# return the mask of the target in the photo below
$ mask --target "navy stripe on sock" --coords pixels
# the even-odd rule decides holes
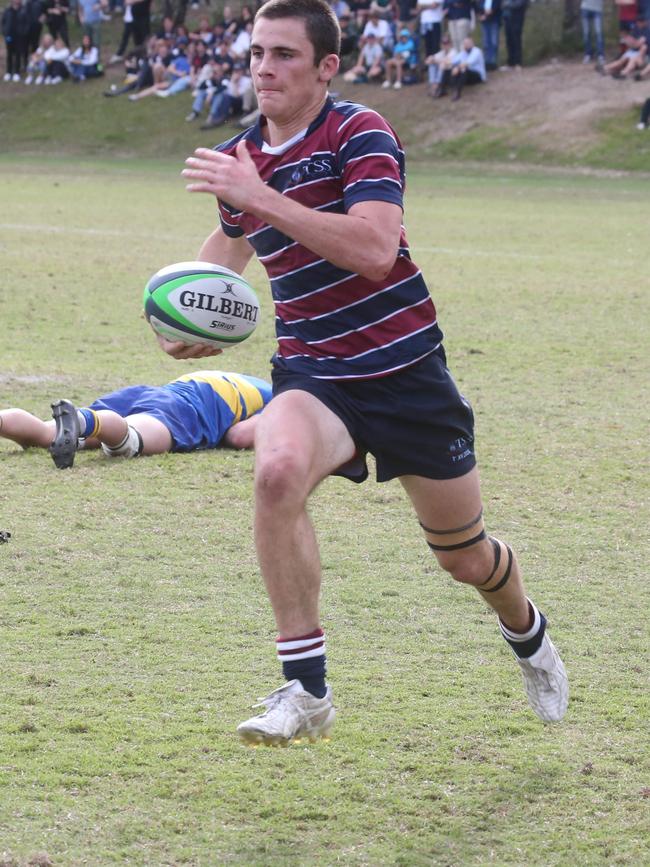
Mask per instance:
[[[326,659],[325,654],[304,659],[282,662],[283,674],[287,680],[299,679],[302,684],[303,688],[317,698],[321,698],[325,696],[327,689],[325,681],[326,671]]]
[[[533,655],[541,646],[543,639],[547,622],[546,618],[540,611],[540,627],[536,635],[525,641],[518,641],[512,640],[504,636],[505,640],[509,643],[516,655],[520,658],[527,658]]]

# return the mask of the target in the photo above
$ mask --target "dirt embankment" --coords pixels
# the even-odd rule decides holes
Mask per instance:
[[[517,128],[519,140],[527,140],[538,148],[577,152],[596,141],[598,122],[604,118],[641,105],[650,95],[650,81],[618,80],[599,74],[592,65],[583,65],[579,62],[551,61],[521,71],[493,72],[485,85],[466,88],[460,101],[452,102],[447,98],[432,101],[426,94],[426,86],[422,84],[406,87],[399,91],[384,91],[373,85],[347,85],[340,90],[343,97],[366,103],[385,111],[396,123],[408,124],[424,146],[455,138],[479,126]]]

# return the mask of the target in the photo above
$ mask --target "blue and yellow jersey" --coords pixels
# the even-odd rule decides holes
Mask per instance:
[[[272,386],[262,379],[237,373],[217,371],[197,371],[180,377],[165,385],[156,387],[141,385],[127,387],[103,396],[90,405],[91,410],[110,409],[125,417],[140,413],[148,414],[162,422],[170,431],[173,441],[172,451],[186,451],[215,448],[232,425],[261,411],[272,397]]]

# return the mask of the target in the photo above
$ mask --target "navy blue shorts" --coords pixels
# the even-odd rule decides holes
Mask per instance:
[[[319,379],[274,368],[272,375],[274,396],[292,389],[303,390],[315,396],[342,420],[355,443],[359,454],[370,452],[376,460],[376,475],[378,483],[407,474],[442,480],[461,477],[476,465],[474,450],[474,418],[470,404],[460,393],[446,366],[444,350],[440,347],[421,361],[392,375],[373,379],[347,381]],[[352,462],[337,473],[357,482],[362,482],[369,476],[365,460]]]

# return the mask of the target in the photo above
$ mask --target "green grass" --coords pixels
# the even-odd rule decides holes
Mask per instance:
[[[516,668],[482,602],[437,570],[398,484],[353,486],[340,479],[327,480],[314,497],[311,510],[322,543],[324,624],[328,630],[330,669],[340,716],[332,743],[253,752],[239,745],[233,731],[255,697],[278,685],[273,623],[257,570],[251,538],[251,454],[222,451],[120,462],[80,453],[72,471],[56,472],[47,454],[0,443],[0,527],[14,535],[0,550],[0,657],[3,661],[0,728],[0,863],[25,865],[46,851],[54,865],[334,865],[647,865],[650,824],[647,531],[649,517],[647,281],[645,271],[650,182],[646,179],[419,169],[410,174],[406,230],[440,312],[451,368],[474,406],[488,527],[511,542],[519,553],[529,590],[547,614],[570,671],[573,698],[564,724],[546,728],[528,711]],[[137,381],[159,383],[196,366],[164,357],[140,316],[141,290],[149,275],[164,264],[192,257],[216,220],[213,201],[185,193],[178,161],[5,160],[0,161],[0,197],[11,204],[0,221],[0,346],[0,406],[18,405],[47,417],[50,400],[63,396],[85,403],[106,390]],[[263,274],[257,265],[249,272],[263,303],[262,321],[253,338],[218,358],[219,366],[265,376],[273,346],[271,306]]]
[[[648,137],[634,133],[639,111],[629,109],[597,123],[595,143],[582,147],[576,154],[571,141],[550,143],[543,140],[537,140],[533,129],[526,125],[496,126],[482,124],[468,132],[453,138],[433,144],[416,152],[421,160],[437,159],[461,162],[500,163],[518,165],[561,167],[577,169],[612,170],[647,173],[650,166],[650,141]]]

